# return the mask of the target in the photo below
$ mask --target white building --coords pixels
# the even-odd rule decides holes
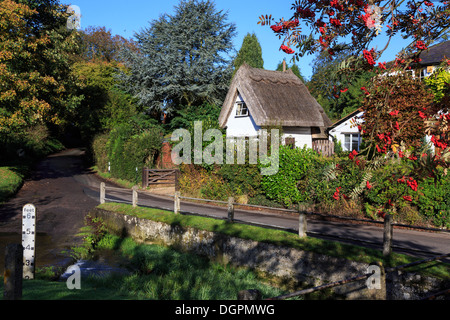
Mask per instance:
[[[314,142],[321,141],[327,143],[326,129],[331,123],[323,109],[311,95],[305,85],[291,70],[283,71],[272,71],[253,68],[245,64],[239,68],[233,79],[219,117],[219,124],[221,128],[226,128],[227,137],[256,137],[260,128],[281,127],[283,134],[282,138],[283,143],[301,148],[305,147],[313,148]]]
[[[356,110],[333,124],[328,128],[328,132],[330,140],[333,140],[335,144],[340,143],[342,147],[342,151],[351,151],[355,150],[359,152],[362,140],[360,129],[358,129],[358,124],[362,124],[363,120],[362,118],[363,112],[359,110]]]

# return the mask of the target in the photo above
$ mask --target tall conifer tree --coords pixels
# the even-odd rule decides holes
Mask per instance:
[[[135,35],[137,40],[138,52],[126,51],[124,57],[130,72],[122,75],[127,90],[137,98],[139,102],[151,112],[157,114],[162,111],[172,113],[184,106],[196,106],[206,102],[216,104],[221,104],[227,92],[228,86],[232,71],[231,60],[229,56],[233,47],[232,40],[235,35],[236,25],[227,22],[227,13],[217,11],[212,1],[183,0],[175,8],[173,15],[166,14],[151,22],[150,26]]]
[[[234,73],[238,70],[241,65],[245,63],[254,68],[264,68],[264,62],[262,56],[262,49],[257,37],[254,33],[252,34],[248,33],[244,38],[241,48],[238,53],[234,61]]]

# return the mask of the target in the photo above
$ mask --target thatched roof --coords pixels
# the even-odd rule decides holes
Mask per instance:
[[[295,126],[304,127],[327,127],[332,124],[323,109],[311,95],[305,85],[290,69],[286,71],[272,71],[253,68],[244,63],[236,73],[233,79],[219,117],[219,123],[222,128],[225,127],[228,118],[233,109],[238,93],[241,95],[247,106],[251,115],[258,126],[284,126],[291,127]]]
[[[439,64],[440,64],[445,55],[446,58],[450,58],[450,41],[446,41],[429,47],[428,49],[421,52],[420,57],[423,60],[419,63],[424,66],[430,65]]]

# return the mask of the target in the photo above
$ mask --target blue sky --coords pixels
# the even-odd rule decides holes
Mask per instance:
[[[118,34],[127,38],[132,38],[135,32],[139,32],[143,28],[148,26],[150,21],[158,19],[160,15],[165,13],[172,14],[174,8],[180,0],[107,0],[78,0],[71,2],[66,2],[62,0],[61,3],[76,5],[80,8],[82,16],[81,21],[81,28],[83,29],[89,26],[103,26],[111,30],[113,35]],[[246,34],[254,32],[257,36],[262,48],[265,69],[274,70],[279,62],[285,58],[289,63],[292,56],[279,51],[281,42],[268,27],[257,25],[258,17],[264,14],[270,14],[277,19],[283,17],[287,19],[292,16],[291,5],[294,0],[215,0],[216,9],[228,12],[228,22],[236,23],[237,35],[234,40],[235,50],[239,50]],[[393,59],[406,43],[400,39],[396,39],[379,61],[388,61]],[[311,63],[315,56],[305,56],[297,63],[303,75],[309,80],[312,70]],[[379,47],[383,47],[384,39],[380,36],[379,42]]]

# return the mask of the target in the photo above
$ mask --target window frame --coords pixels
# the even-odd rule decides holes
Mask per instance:
[[[296,145],[296,141],[295,137],[285,137],[285,146],[290,147],[288,148],[294,149]]]
[[[236,112],[235,117],[248,117],[249,115],[249,111],[247,106],[245,102],[243,101],[240,101],[236,102]],[[243,110],[247,111],[244,113],[242,113]]]
[[[361,142],[361,133],[352,132],[348,132],[346,133],[342,133],[342,134],[344,137],[344,146],[346,150],[350,152],[354,150],[359,151],[360,151]],[[358,137],[357,148],[355,149],[353,149],[353,137],[356,136]],[[346,137],[349,136],[349,149],[347,146]]]

